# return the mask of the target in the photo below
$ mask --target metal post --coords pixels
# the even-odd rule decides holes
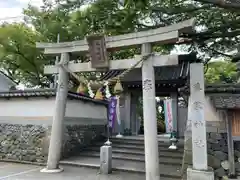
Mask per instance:
[[[142,69],[142,76],[143,98],[143,105],[144,127],[144,131],[145,153],[145,162],[146,176],[146,180],[160,180],[159,161],[158,143],[157,132],[157,125],[156,110],[155,89],[155,75],[154,70],[153,63],[151,58],[149,58],[143,62]],[[143,44],[142,47],[142,55],[145,55],[151,53],[151,44]]]
[[[60,172],[64,169],[59,168],[59,162],[61,155],[62,144],[63,128],[64,118],[65,114],[67,97],[68,89],[68,82],[69,78],[68,73],[64,68],[60,66],[59,69],[59,80],[55,104],[55,110],[53,118],[51,135],[49,149],[47,165],[47,167],[40,171],[43,172],[53,173],[56,172]],[[69,59],[69,54],[67,53],[62,53],[61,55],[61,59],[60,64],[64,64],[68,63]]]
[[[225,115],[225,120],[227,127],[228,144],[228,153],[229,169],[229,178],[236,178],[235,164],[234,151],[234,146],[232,136],[232,124],[231,120],[233,119],[229,118],[229,112],[226,112]]]
[[[54,74],[54,88],[57,88],[57,84],[58,76],[57,74]],[[59,61],[59,58],[60,57],[56,56],[55,64],[56,66]],[[60,41],[60,34],[58,34],[57,37],[57,43],[61,42]]]

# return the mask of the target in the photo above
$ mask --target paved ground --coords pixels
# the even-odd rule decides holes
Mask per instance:
[[[54,180],[145,180],[145,176],[142,174],[137,174],[122,172],[114,172],[110,175],[107,176],[99,174],[99,171],[95,169],[77,167],[63,166],[65,172],[53,174],[41,173],[40,170],[44,167],[23,164],[7,163],[0,162],[0,180]],[[237,179],[240,180],[240,177]]]
[[[75,167],[63,166],[64,170],[64,172],[55,174],[52,174],[40,173],[40,169],[42,169],[42,167],[30,165],[20,164],[10,163],[6,163],[0,162],[0,180],[42,180],[46,179],[47,180],[145,180],[145,176],[141,174],[137,174],[118,172],[114,172],[110,175],[106,176],[99,174],[98,170],[94,169]]]

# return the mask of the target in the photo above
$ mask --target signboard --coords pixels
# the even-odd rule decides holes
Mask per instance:
[[[106,47],[105,40],[104,36],[100,36],[96,35],[95,36],[91,36],[87,37],[87,39],[89,47],[89,51],[91,59],[92,68],[108,68],[109,66],[109,61],[107,57],[107,51]]]
[[[114,122],[116,118],[116,111],[117,101],[116,97],[111,97],[109,100],[108,111],[108,115],[109,127],[113,128],[114,126]]]
[[[165,121],[166,133],[171,133],[173,130],[173,118],[172,103],[172,99],[168,99],[164,100],[164,107]]]

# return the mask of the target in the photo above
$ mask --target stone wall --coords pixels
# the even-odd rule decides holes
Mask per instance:
[[[236,172],[239,176],[240,172],[240,141],[235,141],[234,144],[234,148],[235,162],[235,166]]]
[[[47,160],[51,128],[50,126],[45,127],[41,125],[31,125],[9,124],[0,124],[0,160],[10,161],[27,162],[39,163],[44,164]],[[68,157],[70,154],[73,155],[81,151],[85,147],[99,140],[103,139],[106,131],[104,125],[66,125],[65,128],[63,144],[62,157]]]
[[[215,177],[220,179],[223,177],[228,175],[229,164],[228,161],[228,152],[227,137],[227,133],[220,133],[210,132],[212,133],[207,133],[207,139],[208,157],[208,165],[213,168],[215,173]]]
[[[103,141],[106,136],[106,126],[102,125],[67,125],[65,126],[64,139],[62,154],[63,159],[64,158],[77,154],[82,151],[85,147],[89,146],[94,143],[98,141]]]
[[[228,150],[227,133],[220,133],[212,132],[208,132],[207,135],[207,139],[208,159],[208,165],[212,168],[213,168],[215,175],[215,179],[223,179],[228,176],[229,165],[228,158]],[[240,164],[239,160],[240,156],[240,146],[239,142],[235,142],[234,147],[235,159],[236,171],[240,171]]]
[[[208,122],[207,125],[207,139],[208,159],[208,163],[209,167],[213,169],[215,173],[215,179],[222,179],[223,177],[228,175],[229,164],[228,161],[228,153],[227,136],[225,123],[215,122]],[[191,138],[188,133],[188,138],[185,137],[185,141],[184,154],[183,160],[182,173],[185,173],[187,168],[188,167],[192,165],[192,138]],[[240,153],[236,153],[237,151],[235,153],[236,158],[236,162],[238,160]],[[240,167],[240,165],[238,162],[237,165],[238,163]]]
[[[0,124],[0,159],[5,160],[21,161],[34,162],[42,163],[46,162],[47,158],[47,153],[48,147],[47,143],[46,143],[49,132],[49,127],[44,127],[40,125],[30,125],[8,124]]]

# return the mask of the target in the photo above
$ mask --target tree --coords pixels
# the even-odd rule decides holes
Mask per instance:
[[[211,62],[206,66],[207,70],[205,74],[205,78],[207,83],[219,83],[217,84],[224,83],[236,83],[237,81],[238,76],[236,66],[235,64],[230,62],[231,61],[217,61],[215,62]]]
[[[41,36],[31,29],[24,24],[4,24],[0,26],[0,66],[1,72],[13,80],[17,83],[21,82],[29,86],[34,86],[38,85],[43,87],[47,86],[49,82],[47,78],[43,74],[43,64],[45,63],[45,59],[43,56],[35,46],[36,41],[41,41]]]
[[[138,10],[143,16],[147,17],[148,22],[152,23],[146,23],[146,21],[142,24],[148,28],[154,28],[171,24],[194,17],[196,20],[196,31],[192,33],[186,34],[182,34],[182,36],[193,40],[184,43],[189,45],[187,50],[192,51],[202,52],[202,59],[207,61],[213,57],[220,57],[224,56],[232,59],[232,53],[228,54],[236,49],[237,44],[239,44],[240,32],[240,10],[240,2],[233,0],[223,1],[225,0],[196,0],[192,1],[182,0],[165,0],[161,1],[157,0],[125,0],[125,6],[132,9],[134,8]]]
[[[221,8],[229,9],[234,10],[240,9],[240,2],[233,0],[227,0],[229,1],[223,0],[194,0],[197,2],[209,4],[211,4]],[[129,6],[131,4],[137,4],[143,6],[141,5],[147,6],[149,2],[148,0],[125,0],[124,3],[125,6]]]

